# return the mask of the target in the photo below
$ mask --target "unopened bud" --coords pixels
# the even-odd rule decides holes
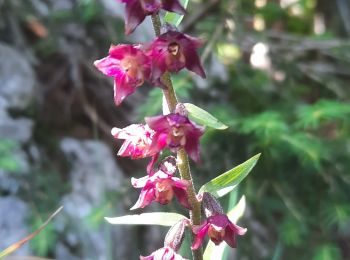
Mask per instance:
[[[159,170],[160,170],[168,174],[174,175],[177,169],[176,162],[176,158],[173,156],[169,156],[162,160],[162,161],[159,166]]]
[[[177,105],[176,104],[175,113],[179,114],[183,116],[188,117],[188,112],[184,104],[183,103],[179,103]]]
[[[202,206],[204,213],[207,218],[218,214],[224,214],[223,208],[221,206],[219,202],[214,196],[207,192],[204,192],[202,196]]]
[[[189,222],[189,220],[185,218],[184,218],[171,227],[168,232],[165,238],[164,242],[164,246],[167,246],[171,248],[176,252],[179,250],[184,239],[185,233],[185,229]]]

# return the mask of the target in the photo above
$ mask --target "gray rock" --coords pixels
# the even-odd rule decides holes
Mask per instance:
[[[80,259],[98,259],[105,260],[111,254],[109,246],[110,241],[125,240],[123,229],[116,229],[102,220],[98,227],[94,229],[84,220],[97,209],[103,205],[106,192],[115,190],[121,187],[121,181],[123,178],[121,169],[118,167],[108,146],[101,142],[88,140],[82,141],[70,138],[66,138],[61,141],[60,147],[70,161],[71,165],[70,179],[72,187],[72,191],[63,197],[62,202],[65,214],[64,218],[57,218],[59,228],[65,239],[65,243],[71,247],[80,249],[77,256]],[[123,256],[126,251],[126,243],[118,243],[113,249],[113,255],[118,255],[118,259],[125,259]],[[72,253],[66,248],[57,248],[57,259],[68,259],[64,256]],[[122,214],[123,211],[120,206],[112,206]]]
[[[1,139],[3,139],[12,140],[16,142],[23,143],[27,142],[30,138],[32,134],[33,122],[32,120],[26,118],[22,118],[14,119],[8,116],[5,113],[1,114],[0,112],[0,135]]]
[[[86,198],[91,204],[91,206],[96,207],[102,202],[105,192],[109,190],[114,190],[120,187],[120,181],[122,178],[122,172],[117,165],[108,146],[101,142],[95,141],[81,141],[70,138],[64,138],[60,145],[62,150],[68,157],[71,160],[72,164],[71,180],[73,193],[78,193]]]
[[[29,215],[29,211],[27,205],[21,200],[14,196],[9,196],[0,198],[0,237],[0,251],[17,242],[25,237],[29,234],[28,231],[25,218]],[[17,250],[11,255],[29,255],[30,253],[29,244],[26,244]]]
[[[0,64],[0,97],[2,97],[7,101],[7,105],[9,108],[22,109],[26,108],[31,101],[32,101],[34,97],[35,85],[36,84],[35,75],[32,68],[29,63],[18,50],[15,49],[3,44],[0,44],[0,60],[2,61]]]

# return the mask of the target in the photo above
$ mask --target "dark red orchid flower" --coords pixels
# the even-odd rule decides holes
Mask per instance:
[[[155,131],[150,149],[156,153],[167,147],[172,151],[175,152],[180,148],[183,147],[189,155],[194,161],[199,162],[200,158],[199,153],[199,138],[203,135],[204,131],[204,127],[198,126],[189,120],[188,117],[175,113],[166,115],[145,118],[146,122],[151,129]]]
[[[202,225],[198,226],[193,226],[193,231],[196,236],[194,241],[192,245],[192,249],[198,249],[207,233],[209,238],[213,241],[215,245],[217,245],[224,241],[230,246],[234,248],[236,247],[236,240],[235,236],[236,234],[240,235],[244,235],[246,233],[247,229],[238,226],[230,221],[226,214],[218,214],[210,217],[206,219]]]
[[[142,23],[146,16],[159,13],[160,8],[170,12],[173,12],[184,15],[186,12],[178,0],[119,0],[119,2],[126,4],[125,32],[126,36],[133,32],[138,25]]]
[[[175,196],[181,205],[182,205],[188,209],[191,209],[188,200],[187,192],[187,188],[190,184],[190,182],[173,176],[176,171],[176,164],[169,161],[163,161],[162,165],[158,171],[152,172],[148,175],[139,179],[131,178],[132,185],[136,188],[142,188],[140,195],[137,202],[135,204],[131,209],[143,208],[149,205],[153,200],[161,204],[168,204],[173,198]]]
[[[165,71],[178,72],[185,67],[189,70],[204,78],[206,77],[205,72],[201,64],[200,59],[196,51],[203,43],[198,39],[177,31],[171,28],[167,32],[162,34],[153,41],[149,47],[148,55],[152,61],[152,72],[151,77],[153,82],[157,82]]]
[[[149,78],[150,72],[150,60],[143,52],[140,45],[134,45],[120,44],[115,46],[111,46],[109,52],[108,56],[100,60],[95,61],[94,64],[101,72],[108,76],[114,77],[114,99],[116,104],[120,105],[125,98],[135,92],[136,88],[140,86]]]

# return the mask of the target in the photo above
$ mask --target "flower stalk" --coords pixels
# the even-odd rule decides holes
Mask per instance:
[[[190,168],[188,156],[183,147],[177,153],[177,164],[181,178],[190,182],[190,184],[187,190],[188,195],[189,203],[192,209],[190,212],[191,225],[200,225],[201,221],[201,205],[196,196],[196,192],[193,183]],[[162,82],[166,85],[166,89],[163,89],[163,94],[167,103],[168,108],[171,113],[175,112],[176,106],[178,102],[176,95],[170,76],[170,75],[167,71],[162,77]],[[160,18],[158,14],[153,14],[151,17],[153,26],[156,36],[159,36],[161,32],[161,23]],[[196,249],[192,249],[193,260],[203,260],[202,247]]]

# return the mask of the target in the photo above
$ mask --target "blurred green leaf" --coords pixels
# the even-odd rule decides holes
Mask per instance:
[[[186,110],[188,111],[189,115],[190,118],[194,121],[202,125],[204,125],[215,129],[222,130],[227,129],[228,127],[216,118],[206,111],[194,105],[189,103],[185,103]]]
[[[15,142],[7,140],[0,140],[0,169],[7,171],[14,172],[20,170],[20,164],[17,158],[15,157],[14,152],[18,145]]]
[[[265,145],[267,145],[276,140],[278,136],[289,132],[289,126],[285,123],[281,114],[277,112],[271,111],[267,111],[257,115],[243,119],[239,130],[244,133],[248,134],[252,134],[256,136],[259,140],[259,141]]]
[[[208,192],[212,194],[217,197],[221,197],[225,195],[234,189],[250,172],[256,164],[261,154],[257,154],[245,162],[226,172],[213,179],[204,185],[200,188],[200,192]]]
[[[289,147],[291,152],[293,152],[299,159],[302,163],[306,164],[308,163],[314,166],[315,168],[320,169],[321,165],[321,159],[327,157],[327,147],[322,148],[321,142],[316,138],[308,134],[302,133],[296,133],[288,135],[283,135],[280,137]]]
[[[164,21],[173,25],[178,26],[179,26],[184,16],[173,12],[166,12],[164,19]],[[181,3],[184,8],[186,9],[189,2],[189,0],[180,0]]]
[[[296,246],[300,245],[304,242],[304,238],[303,237],[305,233],[305,228],[302,222],[298,221],[296,218],[292,217],[286,217],[281,226],[280,235],[282,240],[285,245],[290,246]]]
[[[137,215],[129,215],[118,217],[111,218],[107,217],[104,218],[111,224],[122,225],[152,225],[171,226],[178,222],[186,217],[180,214],[174,213],[156,212],[152,212],[154,213],[145,213]]]
[[[331,225],[336,225],[341,228],[347,224],[350,219],[350,205],[346,203],[337,203],[331,202],[333,203],[327,203],[323,208],[321,213],[323,217],[325,225],[329,227],[333,226]]]
[[[317,247],[315,251],[312,259],[315,260],[338,260],[342,259],[341,253],[340,249],[336,246],[332,244],[326,244],[319,247]]]
[[[297,112],[298,119],[297,126],[306,128],[309,127],[314,129],[318,127],[322,124],[334,120],[349,120],[350,116],[350,103],[344,103],[336,101],[326,100],[321,100],[312,105],[305,105],[299,108]]]

